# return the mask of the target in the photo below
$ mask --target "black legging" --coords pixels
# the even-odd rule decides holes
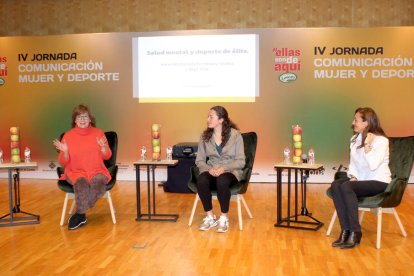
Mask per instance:
[[[334,203],[341,226],[341,230],[348,230],[354,232],[361,232],[361,227],[358,220],[358,197],[374,196],[375,195],[383,192],[386,188],[388,184],[383,182],[371,180],[363,181],[352,181],[348,178],[342,178],[334,181],[331,185]]]
[[[211,190],[217,190],[217,197],[219,201],[222,214],[223,213],[227,213],[229,210],[229,204],[231,195],[230,191],[230,187],[238,182],[237,178],[233,174],[228,172],[224,173],[217,177],[213,176],[208,172],[204,172],[199,175],[197,182],[197,187],[198,193],[203,205],[205,213],[212,210],[212,195]]]

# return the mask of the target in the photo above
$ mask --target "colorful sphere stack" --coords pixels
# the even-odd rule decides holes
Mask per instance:
[[[161,159],[161,152],[160,135],[160,131],[161,125],[159,124],[152,124],[152,160],[155,161],[160,161]]]
[[[11,127],[10,129],[10,133],[11,151],[11,163],[19,163],[21,162],[20,153],[20,142],[19,127]]]
[[[293,151],[293,155],[292,162],[295,164],[299,164],[301,163],[302,147],[302,128],[298,125],[294,125],[293,127],[292,125]]]

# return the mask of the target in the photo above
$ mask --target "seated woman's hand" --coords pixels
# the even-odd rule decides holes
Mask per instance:
[[[216,176],[218,176],[224,173],[224,168],[222,167],[220,167],[216,169]]]
[[[210,175],[215,176],[216,176],[215,173],[215,168],[209,168],[208,171]]]
[[[211,175],[217,177],[223,173],[224,173],[224,168],[220,167],[218,168],[211,168],[208,170]]]
[[[65,141],[63,141],[63,143],[56,139],[54,139],[53,142],[53,144],[57,150],[62,151],[66,153],[68,151],[68,147]]]
[[[96,137],[97,141],[97,143],[100,145],[98,146],[104,147],[107,143],[107,141],[106,136],[102,136],[101,138]]]
[[[106,136],[102,136],[101,138],[96,137],[96,139],[98,144],[101,148],[101,152],[104,154],[106,153],[106,149],[107,141]]]
[[[366,140],[365,138],[365,143],[368,144],[372,144],[372,143],[376,136],[375,134],[369,132],[367,135]]]

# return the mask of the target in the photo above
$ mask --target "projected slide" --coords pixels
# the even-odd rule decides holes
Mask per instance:
[[[177,36],[133,37],[133,96],[143,103],[166,102],[254,102],[259,93],[258,35],[254,34],[236,34],[232,35],[199,35]]]

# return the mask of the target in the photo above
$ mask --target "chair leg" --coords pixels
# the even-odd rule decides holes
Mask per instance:
[[[399,226],[403,236],[406,237],[407,237],[406,231],[405,230],[403,226],[396,210],[394,209],[396,208],[391,208],[395,218]]]
[[[241,202],[240,204],[241,199],[241,195],[237,195],[237,208],[238,212],[239,228],[241,230],[243,230],[242,213],[241,215]]]
[[[326,235],[327,236],[329,236],[330,235],[334,224],[337,216],[337,214],[336,209],[333,214],[327,230]]]
[[[199,198],[198,194],[196,194],[195,200],[193,206],[189,221],[188,226],[191,226],[192,224],[193,219],[196,209]]]
[[[365,211],[361,211],[359,215],[359,223],[361,226],[364,217]]]
[[[381,235],[382,217],[382,208],[380,207],[378,208],[377,209],[377,235],[376,248],[379,249],[380,249],[381,243]]]
[[[73,199],[70,210],[69,209],[69,214],[73,214],[74,208],[75,210],[76,203],[74,199]]]
[[[115,210],[114,209],[111,196],[110,191],[107,191],[106,193],[107,199],[110,209],[112,220],[114,225],[115,224],[116,224]]]
[[[249,218],[251,218],[252,220],[253,217],[251,212],[243,196],[244,195],[239,195],[244,206],[248,214]]]
[[[60,226],[63,226],[65,218],[66,211],[69,198],[69,194],[67,193],[65,193],[65,197],[62,211],[60,223]]]
[[[67,193],[68,197],[68,199],[72,199],[71,207],[69,211],[69,214],[73,214],[73,212],[75,208],[76,205],[75,196],[73,193]]]

